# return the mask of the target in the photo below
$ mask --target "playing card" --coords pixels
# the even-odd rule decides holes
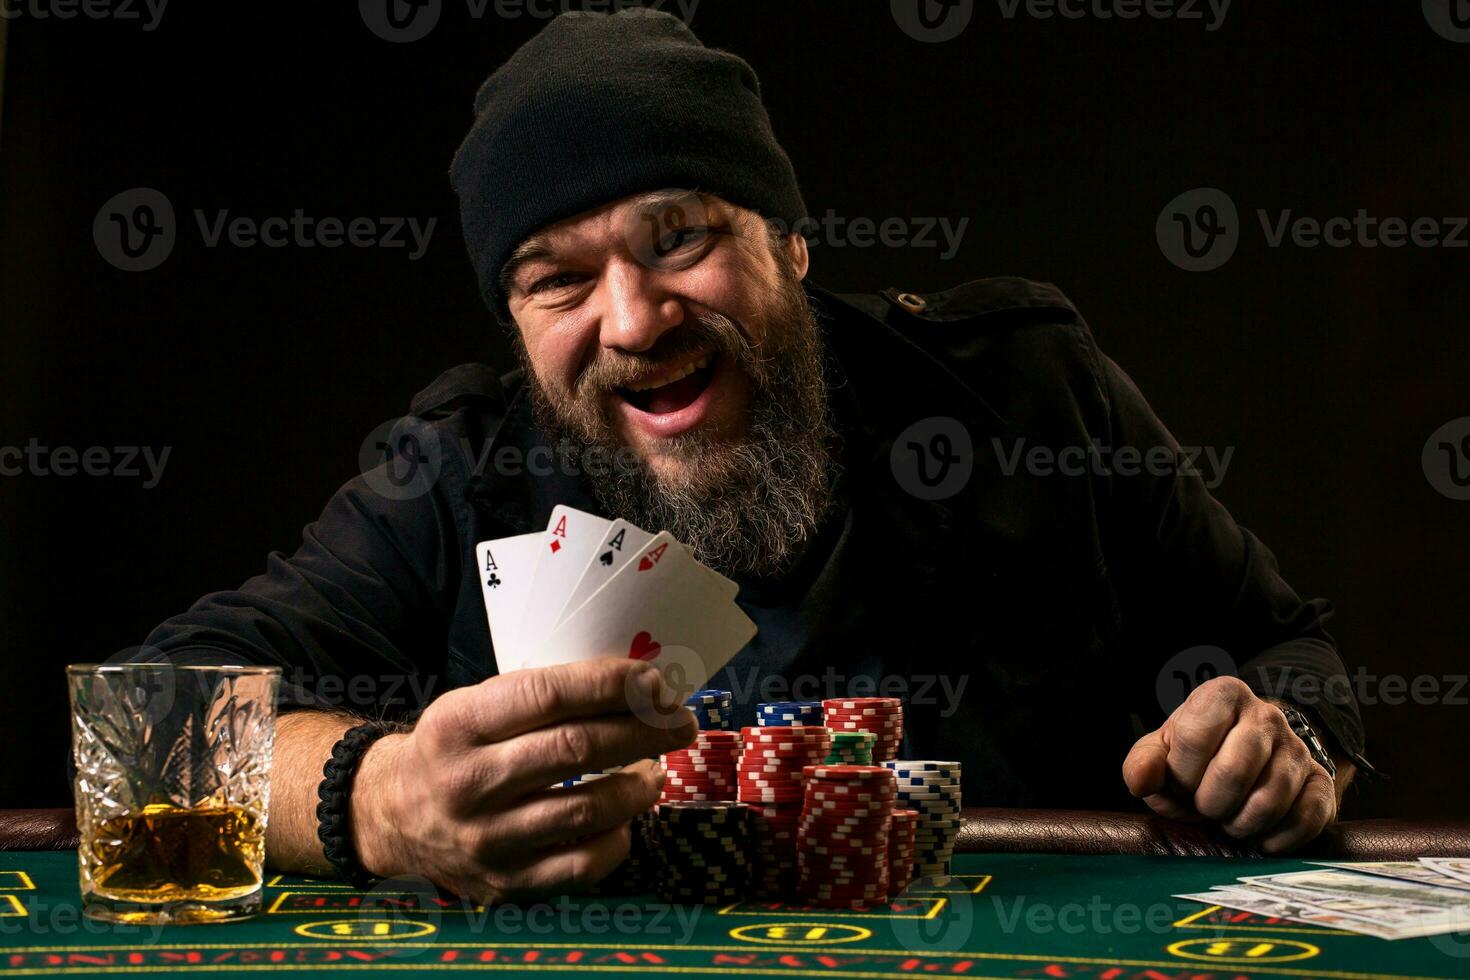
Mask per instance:
[[[529,593],[543,532],[526,534],[480,542],[476,547],[476,566],[485,605],[498,671],[505,673],[520,667],[517,628],[526,597]]]
[[[557,616],[554,628],[567,621],[587,600],[622,568],[623,564],[647,545],[654,535],[622,519],[618,519],[610,525],[603,542],[593,553],[571,594]],[[738,584],[696,561],[694,567],[699,574],[705,575],[726,598],[733,600],[739,591]]]
[[[612,656],[632,657],[656,663],[674,688],[693,692],[729,661],[755,634],[756,626],[733,602],[713,576],[703,573],[691,554],[666,532],[659,532],[530,655],[526,664],[538,666]]]
[[[611,521],[559,504],[554,508],[546,531],[542,533],[538,559],[529,592],[524,599],[525,604],[517,641],[525,656],[530,657],[555,625],[558,615],[590,558],[610,527]]]
[[[641,551],[654,535],[623,519],[612,521],[599,545],[593,552],[566,601],[556,614],[554,626],[560,625],[615,574],[629,557]]]

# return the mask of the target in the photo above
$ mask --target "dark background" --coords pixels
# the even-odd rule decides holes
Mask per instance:
[[[1295,587],[1338,603],[1334,629],[1346,661],[1380,675],[1463,677],[1470,620],[1470,506],[1434,491],[1419,460],[1431,431],[1470,412],[1470,249],[1267,246],[1254,211],[1437,218],[1470,214],[1470,48],[1432,32],[1417,2],[1236,4],[1215,32],[1200,21],[1006,18],[990,0],[956,40],[923,44],[900,31],[885,2],[702,0],[691,23],[706,43],[735,50],[757,67],[777,133],[793,158],[812,215],[970,218],[958,255],[941,262],[938,249],[813,245],[813,279],[837,290],[938,289],[983,275],[1014,274],[1059,283],[1184,443],[1238,447],[1219,497],[1275,550]],[[108,658],[200,595],[256,574],[270,549],[291,549],[334,489],[355,473],[362,439],[448,364],[506,358],[506,343],[479,304],[445,174],[479,81],[545,20],[471,15],[453,0],[429,38],[398,45],[372,35],[353,4],[271,5],[215,0],[169,7],[153,32],[133,20],[9,20],[0,158],[0,445],[173,447],[158,487],[119,477],[0,477],[0,719],[0,806],[67,804],[64,663]],[[1463,753],[1470,740],[1463,689],[1459,704],[1366,705],[1371,757],[1396,778],[1360,788],[1346,816],[1467,814]],[[314,216],[439,218],[427,256],[411,263],[404,249],[204,248],[192,210],[265,218],[300,209]],[[93,217],[113,194],[138,186],[160,189],[179,212],[179,244],[159,269],[128,274],[104,262],[92,240]],[[1165,202],[1200,185],[1224,188],[1242,212],[1242,244],[1222,269],[1190,274],[1167,262],[1154,238]]]

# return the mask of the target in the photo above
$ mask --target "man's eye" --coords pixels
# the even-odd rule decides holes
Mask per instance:
[[[691,226],[665,231],[654,244],[655,253],[660,257],[664,257],[693,249],[704,243],[710,237],[711,229],[706,226]]]
[[[576,274],[567,272],[546,276],[532,284],[528,292],[537,293],[552,289],[562,288],[571,284],[576,278]]]

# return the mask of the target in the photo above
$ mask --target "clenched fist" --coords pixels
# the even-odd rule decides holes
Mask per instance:
[[[1203,818],[1218,823],[1232,838],[1255,840],[1266,853],[1287,853],[1314,839],[1337,815],[1337,797],[1334,782],[1325,769],[1313,760],[1303,741],[1292,732],[1281,709],[1255,695],[1241,679],[1219,676],[1199,686],[1159,729],[1138,740],[1123,763],[1123,777],[1129,790],[1165,818],[1188,820]]]

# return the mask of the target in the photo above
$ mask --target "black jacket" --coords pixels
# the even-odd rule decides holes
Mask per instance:
[[[1346,672],[1323,625],[1331,606],[1321,599],[1303,602],[1279,575],[1272,554],[1212,497],[1199,476],[1179,471],[1130,475],[1091,460],[1080,476],[1017,465],[1016,449],[1159,447],[1155,461],[1171,458],[1178,446],[1128,377],[1100,352],[1082,318],[1055,287],[1009,278],[974,281],[941,293],[838,296],[809,284],[835,362],[845,438],[842,512],[787,591],[754,582],[739,599],[761,623],[786,622],[789,644],[758,651],[763,635],[732,662],[731,669],[821,680],[796,694],[902,694],[907,699],[904,757],[962,760],[967,804],[1108,807],[1128,805],[1119,766],[1133,740],[1177,703],[1177,673],[1208,676],[1226,654],[1256,692],[1305,701],[1341,748],[1354,755],[1364,748],[1360,717],[1351,696],[1314,696]],[[335,495],[294,556],[271,555],[266,572],[234,591],[211,594],[155,630],[147,642],[175,655],[201,651],[285,666],[291,703],[407,708],[447,688],[478,682],[496,672],[473,554],[476,542],[542,527],[557,502],[598,510],[581,477],[560,470],[534,478],[496,460],[551,460],[554,448],[532,418],[519,371],[500,377],[482,365],[463,365],[447,372],[412,400],[410,425],[433,451],[437,477],[423,494],[396,501],[375,490],[371,473],[350,481]],[[939,417],[957,420],[973,444],[973,473],[957,494],[928,501],[906,490],[895,473],[910,447],[894,440],[916,423]]]

